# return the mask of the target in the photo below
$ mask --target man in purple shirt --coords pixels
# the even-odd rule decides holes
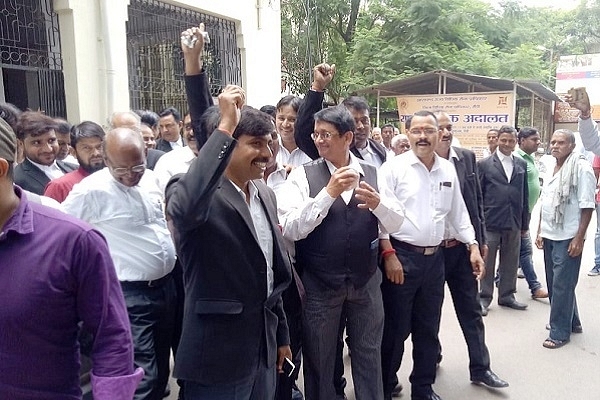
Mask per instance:
[[[95,400],[130,400],[143,374],[141,369],[134,371],[132,342],[126,308],[114,267],[104,238],[87,224],[53,209],[28,201],[20,188],[13,185],[13,165],[16,158],[16,138],[11,128],[0,118],[0,368],[0,398],[15,400],[71,400],[82,399],[79,384],[79,348],[77,340],[80,321],[84,330],[94,337],[91,353],[93,363],[92,376],[92,389]]]

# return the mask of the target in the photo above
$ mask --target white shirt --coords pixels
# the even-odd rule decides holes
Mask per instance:
[[[299,148],[294,149],[290,153],[284,146],[280,140],[280,145],[278,153],[276,157],[276,162],[280,165],[292,165],[293,167],[297,167],[313,160],[307,155]]]
[[[69,163],[76,165],[79,165],[77,158],[70,154],[69,154],[61,161]]]
[[[358,151],[361,155],[364,161],[378,168],[382,165],[382,162],[379,157],[373,150],[372,146],[370,145],[368,141],[367,140],[367,144],[365,148],[361,149],[357,148]]]
[[[498,156],[500,160],[503,167],[505,173],[509,182],[511,181],[512,173],[514,168],[513,163],[513,158],[511,153],[509,156],[504,155],[502,152],[498,151],[496,153]]]
[[[88,222],[100,231],[107,240],[119,281],[143,281],[160,279],[172,271],[175,263],[175,248],[166,223],[162,201],[163,195],[158,186],[157,180],[152,170],[146,170],[139,184],[134,187],[126,187],[113,178],[108,168],[104,169],[90,175],[74,186],[69,195],[61,205],[64,212]]]
[[[390,235],[397,240],[419,246],[437,246],[444,238],[445,224],[448,223],[452,232],[456,232],[455,238],[464,243],[470,243],[475,240],[475,234],[464,202],[455,168],[450,162],[436,155],[433,167],[430,172],[425,166],[415,155],[413,151],[408,151],[386,162],[379,171],[379,186],[382,191],[387,190],[392,191],[405,209],[405,219],[401,227]]]
[[[56,179],[62,177],[65,173],[64,171],[59,168],[55,161],[49,166],[44,165],[36,163],[29,159],[28,160],[45,173],[46,176],[51,180]]]
[[[191,164],[195,159],[196,157],[191,149],[187,146],[183,147],[180,147],[173,150],[162,155],[157,162],[154,169],[154,173],[157,177],[160,189],[163,193],[169,181],[174,175],[187,172]]]
[[[267,186],[271,188],[275,192],[276,196],[279,194],[287,178],[288,174],[286,168],[281,165],[282,164],[277,163],[276,170],[271,173],[267,178],[266,182]]]
[[[180,134],[176,142],[169,142],[170,145],[172,149],[173,150],[184,147],[183,143],[184,142]]]
[[[250,202],[246,202],[246,195],[243,190],[230,180],[242,198],[245,204],[248,204],[251,217],[260,247],[264,255],[267,267],[267,297],[269,297],[273,291],[274,278],[273,267],[273,235],[269,222],[258,193],[258,189],[252,181],[248,181],[248,186]]]
[[[581,217],[581,209],[588,208],[595,209],[595,196],[596,180],[591,165],[585,160],[578,160],[577,169],[579,176],[577,190],[571,192],[568,198],[565,210],[562,229],[552,224],[556,206],[553,203],[554,196],[559,187],[559,179],[560,173],[558,172],[552,176],[552,171],[547,175],[542,189],[541,200],[541,218],[540,225],[542,237],[555,241],[571,239],[575,236],[578,230]]]
[[[304,167],[292,170],[278,197],[278,211],[283,230],[284,237],[291,240],[300,240],[306,238],[323,220],[327,215],[330,208],[336,199],[329,195],[325,187],[313,198],[309,197],[310,190]],[[370,211],[378,218],[380,231],[385,234],[388,232],[398,230],[404,218],[404,213],[400,204],[390,193],[382,191],[380,187],[380,202],[378,206]],[[350,166],[364,176],[364,172],[357,159],[354,155],[350,154]],[[347,205],[354,194],[354,190],[349,190],[342,193],[340,196]],[[326,164],[332,174],[337,170],[327,159]]]

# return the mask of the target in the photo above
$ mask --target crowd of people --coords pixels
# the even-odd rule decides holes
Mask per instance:
[[[182,44],[189,112],[182,116],[176,108],[114,112],[106,128],[89,120],[76,125],[40,112],[21,111],[9,104],[0,105],[0,299],[0,397],[14,399],[80,399],[80,353],[92,359],[92,389],[95,400],[156,400],[168,396],[171,354],[181,400],[345,399],[343,348],[348,345],[356,400],[388,400],[402,393],[398,375],[409,335],[413,346],[410,396],[413,400],[442,399],[433,389],[443,350],[438,334],[446,282],[468,347],[470,382],[499,390],[510,385],[491,370],[483,317],[488,314],[496,290],[498,305],[523,312],[528,306],[515,300],[517,272],[520,267],[534,299],[550,297],[549,336],[541,345],[552,350],[567,344],[571,334],[583,332],[575,296],[585,233],[595,207],[596,177],[590,163],[575,150],[575,133],[562,129],[553,133],[549,144],[555,163],[541,187],[534,155],[541,139],[535,128],[499,127],[487,133],[489,152],[479,161],[471,150],[453,146],[452,122],[445,112],[418,111],[406,121],[403,135],[391,123],[373,129],[366,99],[350,95],[339,105],[323,108],[324,92],[335,77],[335,66],[324,63],[314,67],[312,84],[304,97],[285,96],[274,106],[248,107],[242,87],[226,86],[214,106],[202,61],[203,26],[182,33],[199,38],[194,46]],[[585,147],[600,155],[600,139],[587,97],[571,104],[580,110],[579,130]],[[539,198],[542,216],[533,243],[543,250],[547,291],[538,280],[532,260],[530,217]],[[600,275],[600,237],[596,236],[597,261],[589,275]],[[302,367],[304,382],[296,382]]]

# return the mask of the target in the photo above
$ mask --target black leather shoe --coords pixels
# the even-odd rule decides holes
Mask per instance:
[[[421,396],[413,396],[412,395],[411,400],[442,400],[442,398],[433,391],[427,395]]]
[[[513,299],[509,301],[503,302],[498,301],[498,305],[505,307],[511,308],[517,310],[523,310],[527,309],[528,306]]]
[[[481,315],[483,316],[487,316],[488,314],[488,307],[483,304],[481,304]]]
[[[472,383],[476,384],[483,385],[490,388],[505,388],[509,386],[508,382],[505,381],[499,378],[495,373],[488,369],[482,376],[478,377],[472,377],[471,379]]]

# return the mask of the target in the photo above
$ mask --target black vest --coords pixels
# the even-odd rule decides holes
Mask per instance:
[[[347,206],[340,196],[334,201],[327,215],[320,224],[304,239],[296,242],[296,263],[301,271],[325,286],[332,289],[338,289],[349,279],[356,289],[364,286],[376,271],[379,245],[378,240],[378,220],[369,209],[359,209],[357,200],[354,195]],[[319,159],[303,165],[309,184],[310,197],[314,198],[328,183],[331,177],[328,167],[323,159]],[[377,190],[377,173],[375,167],[363,162],[359,162],[366,176],[361,176],[360,180],[365,181]]]

